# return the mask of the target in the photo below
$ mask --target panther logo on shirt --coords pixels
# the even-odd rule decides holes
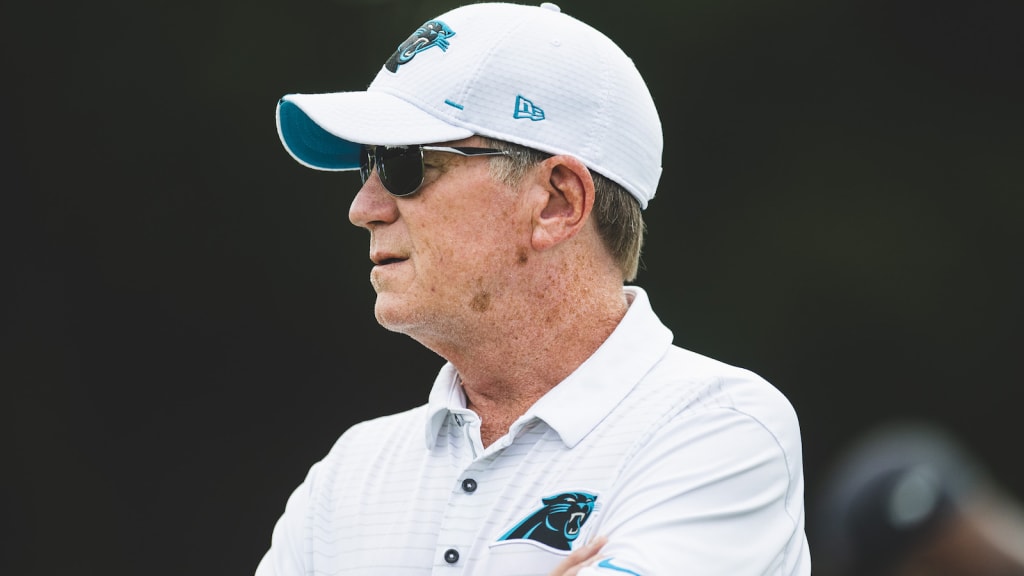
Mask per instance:
[[[425,23],[400,45],[394,53],[386,60],[385,67],[392,73],[396,72],[400,66],[411,61],[416,54],[431,47],[436,46],[446,52],[449,45],[448,39],[456,34],[446,23],[437,20],[433,20]]]
[[[577,538],[582,527],[594,509],[597,496],[586,492],[567,492],[541,499],[544,505],[515,526],[497,540],[502,541],[520,539],[536,541],[559,550],[571,550],[573,541]]]

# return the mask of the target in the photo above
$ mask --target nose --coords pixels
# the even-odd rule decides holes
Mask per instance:
[[[383,187],[375,168],[368,179],[364,182],[351,203],[349,210],[349,221],[356,226],[370,229],[375,223],[389,223],[398,218],[397,203],[395,198]]]

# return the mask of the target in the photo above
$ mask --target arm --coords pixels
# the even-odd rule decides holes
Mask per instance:
[[[275,523],[272,534],[271,545],[256,568],[255,576],[305,576],[305,559],[304,536],[307,531],[306,521],[311,487],[319,465],[317,464],[311,468],[305,481],[296,488],[289,497],[284,512]]]
[[[795,417],[783,409],[780,422],[765,422],[730,407],[711,407],[694,414],[664,423],[627,466],[607,498],[598,530],[610,538],[602,552],[607,570],[592,564],[580,570],[579,576],[687,574],[716,575],[809,574],[809,558],[804,537],[803,487],[799,439]]]

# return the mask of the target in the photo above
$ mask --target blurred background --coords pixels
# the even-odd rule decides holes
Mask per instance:
[[[423,23],[459,1],[336,0],[165,2],[5,2],[0,10],[4,89],[0,93],[0,245],[2,249],[2,465],[0,574],[251,574],[289,493],[344,429],[356,421],[422,404],[441,359],[406,337],[385,331],[374,322],[366,233],[346,221],[359,176],[308,171],[286,155],[275,132],[274,105],[284,93],[363,89],[397,45]],[[936,2],[917,0],[861,1],[636,0],[627,4],[586,0],[561,0],[562,10],[601,29],[631,54],[659,105],[666,139],[662,183],[646,214],[650,231],[639,281],[682,347],[753,369],[789,396],[802,420],[808,507],[814,508],[838,454],[871,426],[894,419],[919,418],[952,431],[1013,497],[1024,497],[1020,396],[1024,277],[1024,152],[1022,4],[1016,1]]]

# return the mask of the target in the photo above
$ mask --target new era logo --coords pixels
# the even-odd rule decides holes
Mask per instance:
[[[543,109],[536,106],[529,100],[521,96],[517,96],[516,103],[516,108],[514,112],[514,119],[521,119],[525,118],[534,121],[543,120],[545,117]]]

